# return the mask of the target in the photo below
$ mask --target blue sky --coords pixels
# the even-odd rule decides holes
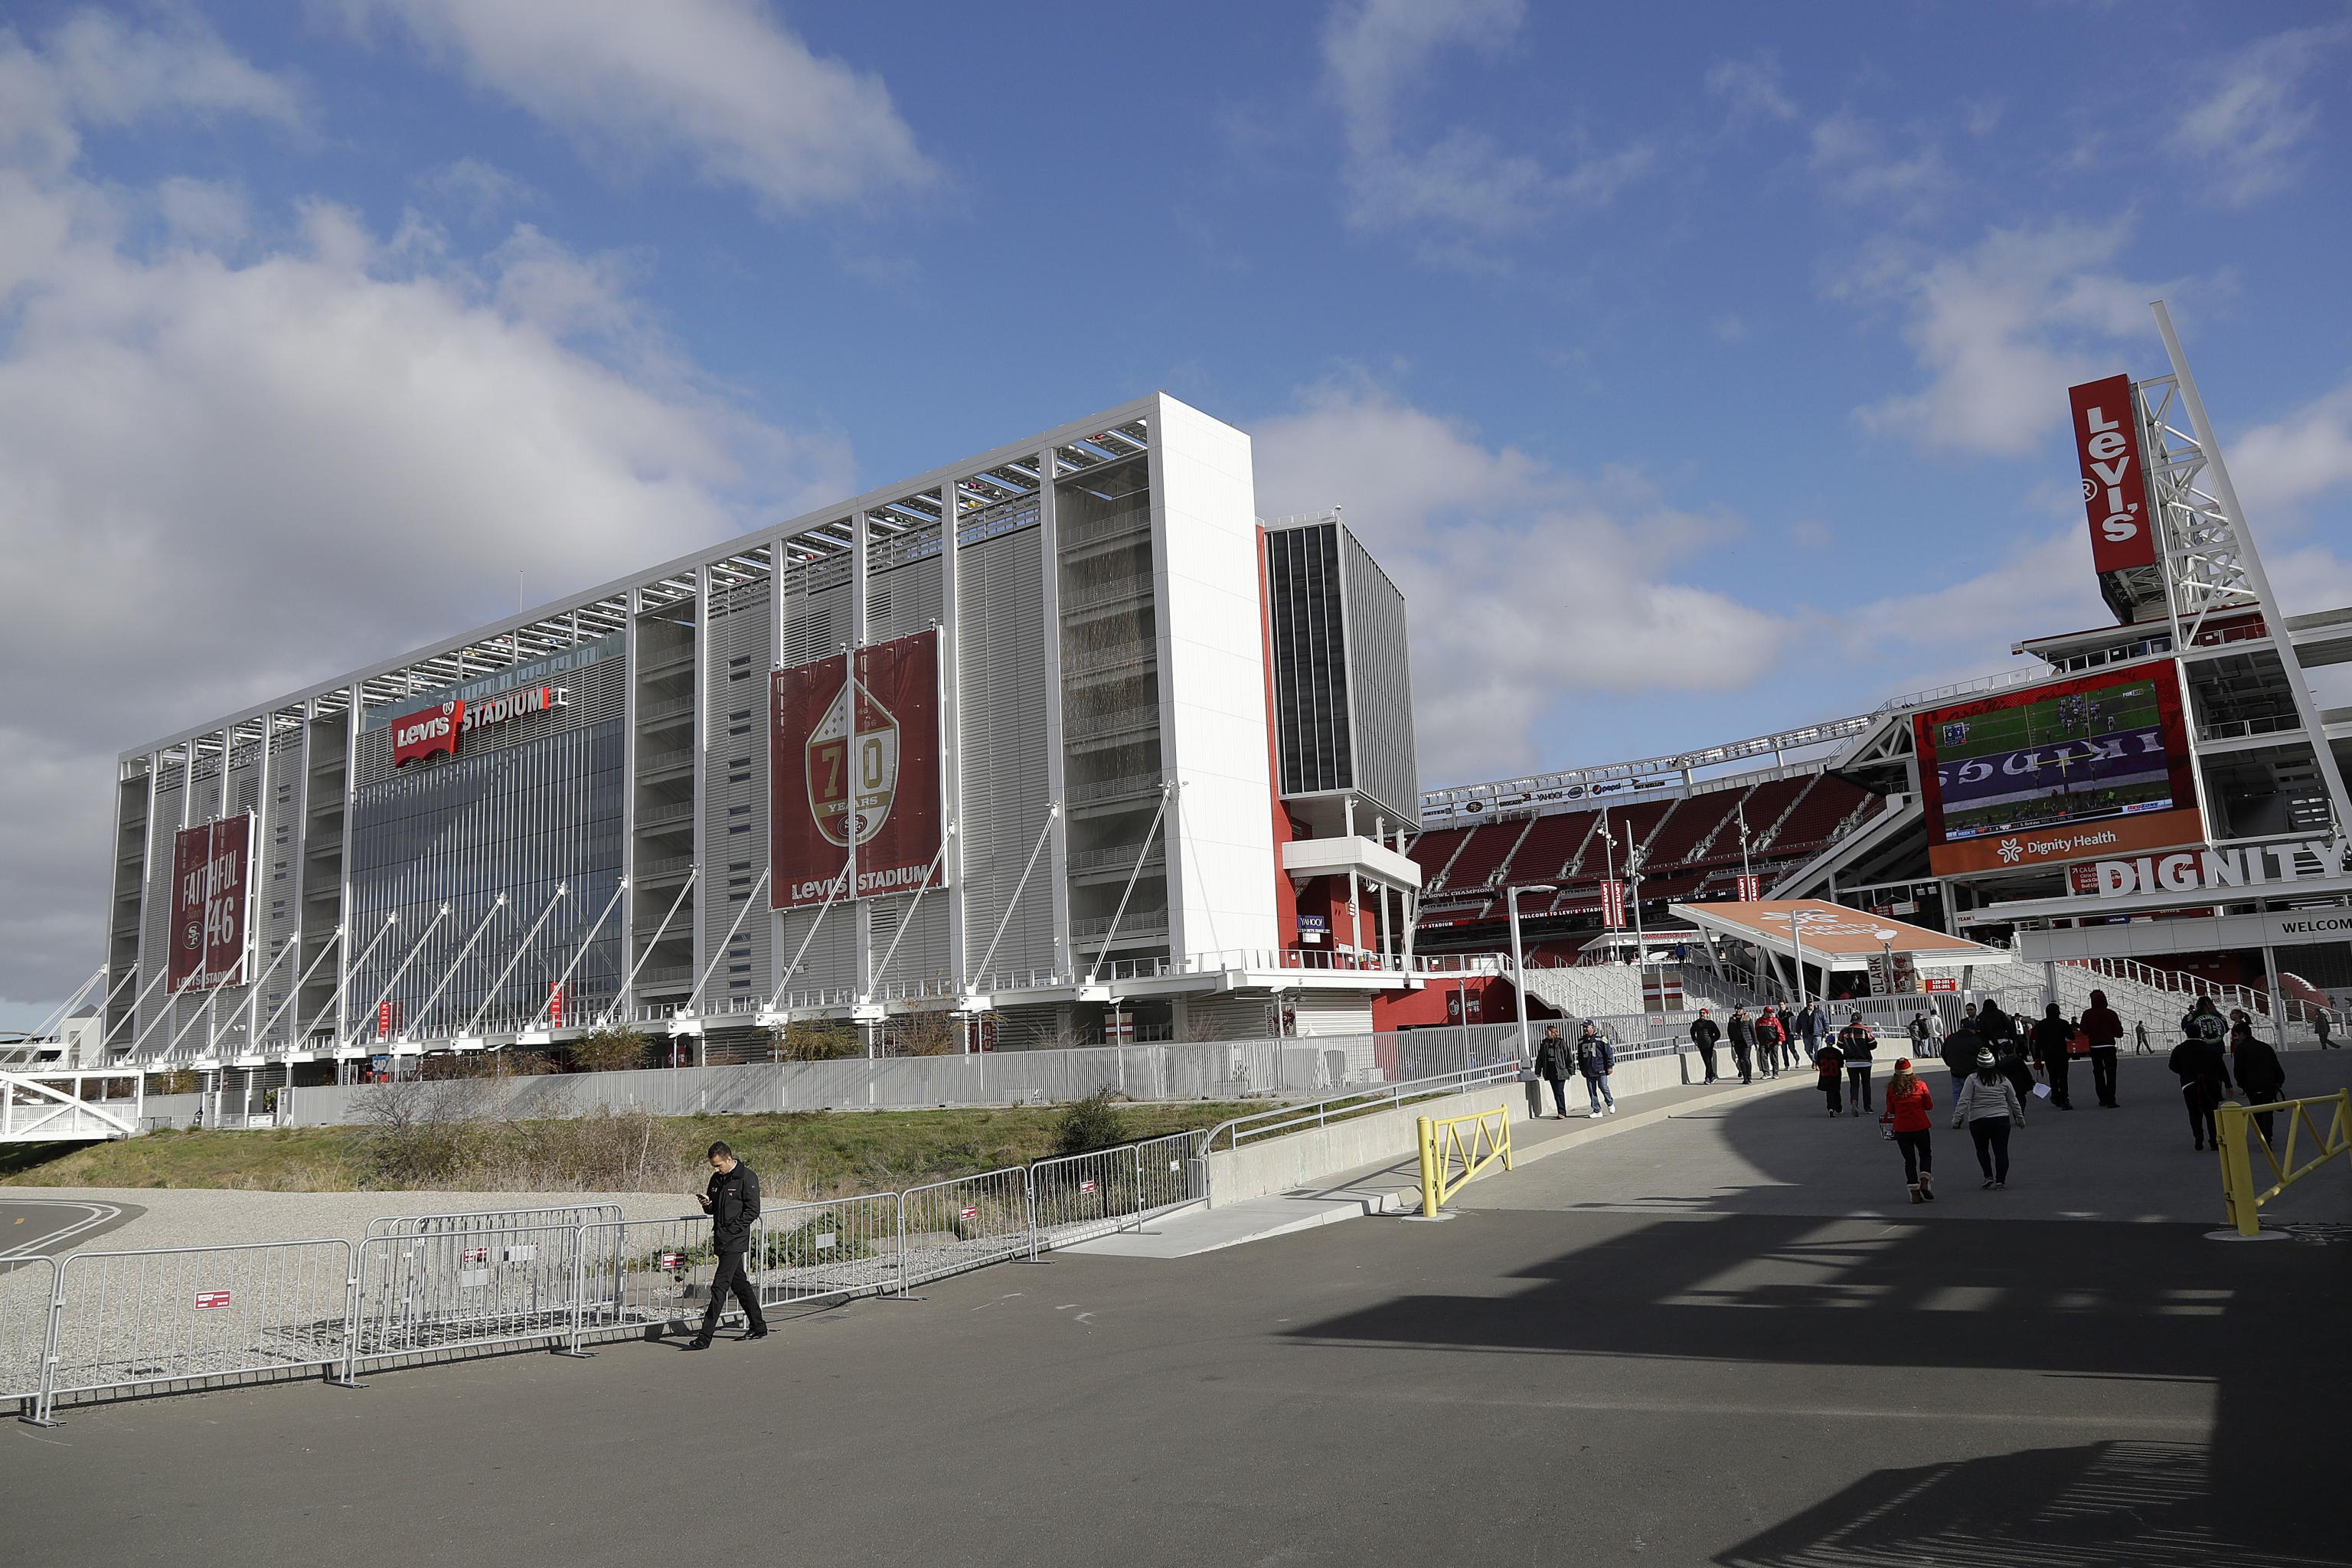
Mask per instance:
[[[2352,13],[2343,4],[1524,6],[1510,0],[1188,7],[778,6],[751,0],[366,0],[93,7],[17,0],[0,32],[0,546],[35,591],[0,629],[4,847],[0,1004],[59,994],[94,960],[110,756],[123,746],[509,609],[517,570],[534,601],[1161,386],[1253,434],[1267,515],[1340,503],[1411,595],[1427,784],[1644,754],[1859,710],[1894,692],[2000,668],[2015,637],[2101,620],[2063,426],[2069,381],[2165,368],[2146,302],[2170,300],[2289,605],[2352,602],[2352,315],[2345,306]]]

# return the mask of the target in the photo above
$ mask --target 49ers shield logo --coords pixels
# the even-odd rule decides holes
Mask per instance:
[[[804,772],[810,809],[818,831],[832,844],[844,847],[869,842],[887,819],[898,787],[900,732],[898,720],[874,698],[862,682],[847,679],[806,742]]]

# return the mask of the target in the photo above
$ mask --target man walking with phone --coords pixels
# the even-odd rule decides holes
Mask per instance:
[[[701,1329],[686,1349],[699,1350],[710,1348],[730,1289],[744,1311],[750,1341],[766,1338],[768,1331],[756,1291],[744,1271],[751,1228],[761,1213],[761,1190],[755,1171],[737,1159],[729,1144],[719,1141],[709,1147],[708,1157],[712,1172],[705,1193],[696,1196],[713,1222],[713,1244],[717,1258]]]

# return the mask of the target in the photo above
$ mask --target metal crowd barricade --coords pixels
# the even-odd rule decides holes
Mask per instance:
[[[584,1250],[591,1226],[509,1227],[493,1224],[478,1230],[448,1229],[420,1235],[372,1237],[361,1245],[346,1376],[354,1375],[362,1361],[478,1347],[572,1339],[583,1280],[599,1273],[600,1260]]]
[[[35,1423],[50,1426],[58,1395],[115,1391],[230,1376],[348,1365],[352,1307],[356,1282],[352,1243],[336,1238],[215,1247],[71,1254],[57,1268],[45,1335]]]
[[[18,1400],[20,1415],[29,1418],[36,1413],[42,1380],[48,1322],[58,1284],[58,1260],[41,1255],[0,1262],[0,1401]]]
[[[1187,1132],[1088,1152],[1038,1161],[1030,1168],[1035,1226],[1045,1246],[1064,1246],[1115,1231],[1193,1200],[1192,1173],[1197,1134]]]
[[[899,1290],[902,1295],[910,1286],[1023,1255],[1036,1258],[1027,1166],[1002,1168],[975,1176],[917,1186],[900,1194],[898,1215]]]
[[[716,1264],[709,1220],[702,1215],[652,1220],[604,1222],[581,1226],[571,1348],[576,1354],[587,1338],[679,1327],[702,1317]]]
[[[769,1206],[763,1213],[749,1261],[763,1307],[885,1292],[900,1287],[900,1194],[880,1194]]]
[[[418,1236],[461,1230],[472,1233],[492,1233],[501,1229],[601,1225],[622,1220],[624,1210],[619,1203],[586,1203],[534,1207],[379,1217],[369,1220],[364,1239],[386,1236]]]

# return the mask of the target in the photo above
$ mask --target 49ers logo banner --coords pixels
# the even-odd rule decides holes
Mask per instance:
[[[253,847],[252,816],[248,813],[178,832],[174,842],[172,923],[170,929],[167,987],[173,993],[243,984],[249,942],[248,896]]]
[[[938,634],[935,629],[774,673],[772,682],[771,780],[772,908],[784,909],[822,904],[853,858],[856,871],[843,895],[855,898],[912,890],[919,887],[941,845]]]

